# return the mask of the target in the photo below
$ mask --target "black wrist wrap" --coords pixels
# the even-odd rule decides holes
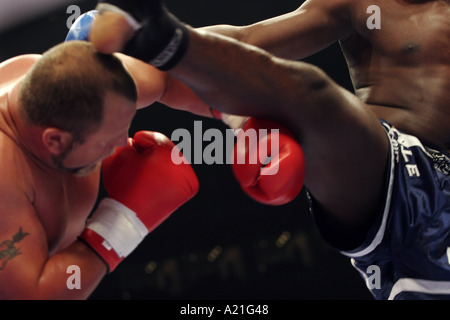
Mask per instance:
[[[166,71],[174,67],[181,59],[184,55],[187,49],[189,41],[189,32],[187,27],[168,11],[166,9],[159,0],[108,0],[104,1],[100,0],[100,3],[104,2],[113,5],[130,14],[141,26],[136,32],[134,37],[126,46],[122,52],[126,54],[147,62],[161,70]]]

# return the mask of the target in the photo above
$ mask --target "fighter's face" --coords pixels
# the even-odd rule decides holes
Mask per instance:
[[[85,176],[92,172],[99,167],[103,159],[112,154],[116,148],[127,144],[128,132],[131,123],[136,111],[136,107],[135,103],[115,93],[108,93],[105,98],[105,112],[103,120],[98,129],[93,133],[87,136],[83,143],[73,142],[62,152],[58,155],[53,156],[53,161],[55,166],[64,171],[70,172],[78,176]]]

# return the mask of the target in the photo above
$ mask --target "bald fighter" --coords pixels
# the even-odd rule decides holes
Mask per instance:
[[[297,11],[246,27],[210,27],[214,31],[226,34],[230,37],[192,28],[178,20],[157,0],[98,1],[100,14],[93,27],[89,37],[96,48],[104,53],[122,50],[169,73],[188,84],[206,103],[223,112],[273,119],[288,127],[302,146],[305,156],[305,180],[315,220],[324,238],[352,259],[352,263],[361,273],[376,299],[450,299],[450,161],[448,153],[450,146],[450,114],[449,103],[450,81],[450,8],[447,0],[430,1],[308,0]],[[281,58],[299,59],[318,51],[337,41],[340,42],[347,60],[357,96],[336,84],[319,69],[306,63]],[[381,28],[368,28],[368,9],[375,6],[381,11]],[[265,48],[278,56],[244,42]]]

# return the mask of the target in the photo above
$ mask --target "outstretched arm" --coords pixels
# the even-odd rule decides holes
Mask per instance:
[[[207,26],[200,29],[224,35],[261,48],[277,56],[287,59],[294,60],[303,59],[350,35],[353,29],[351,21],[348,13],[349,0],[307,0],[296,10],[285,14],[244,26],[220,25]]]
[[[169,107],[176,109],[190,112],[202,116],[211,117],[210,107],[195,94],[188,86],[177,79],[140,60],[134,58],[120,53],[116,53],[135,80],[138,91],[137,109],[147,107],[155,102],[159,102]]]

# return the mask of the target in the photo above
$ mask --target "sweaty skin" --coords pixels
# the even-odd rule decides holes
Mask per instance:
[[[183,109],[196,110],[200,114],[210,115],[208,106],[198,99],[187,87],[147,64],[122,54],[118,54],[137,84],[139,94],[137,105],[117,94],[107,93],[104,102],[106,111],[102,123],[97,131],[89,136],[84,144],[75,146],[66,159],[56,165],[47,149],[43,146],[42,135],[43,128],[28,125],[19,112],[18,95],[21,82],[25,74],[41,56],[37,55],[25,55],[12,58],[0,64],[0,177],[0,201],[2,208],[0,215],[0,299],[86,299],[95,289],[106,273],[105,263],[89,248],[77,238],[85,227],[86,219],[93,210],[98,195],[100,179],[100,162],[116,148],[127,143],[129,125],[138,108],[146,107],[157,101]],[[81,271],[81,290],[69,290],[66,284],[68,278],[67,267],[77,265]],[[86,168],[83,176],[77,176],[61,168]],[[181,97],[188,97],[185,102]]]

